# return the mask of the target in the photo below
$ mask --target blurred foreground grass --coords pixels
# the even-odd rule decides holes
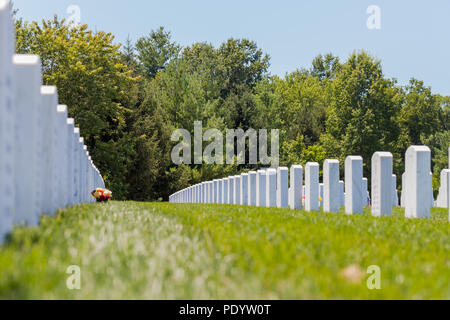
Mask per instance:
[[[299,211],[219,205],[195,205],[156,203],[112,202],[108,204],[89,204],[61,210],[55,217],[43,217],[39,228],[16,228],[4,245],[0,247],[0,299],[7,299],[433,299],[450,299],[450,225],[448,221],[448,210],[433,209],[431,219],[404,219],[402,209],[395,209],[393,217],[374,218],[370,216],[370,207],[362,216],[347,216],[343,214],[308,213]],[[67,267],[77,265],[81,270],[81,290],[69,290],[66,285]],[[367,267],[377,265],[381,270],[381,290],[368,290],[366,283],[368,278]]]

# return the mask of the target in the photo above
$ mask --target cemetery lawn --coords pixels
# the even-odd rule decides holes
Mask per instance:
[[[219,205],[120,202],[105,204],[88,204],[62,210],[55,216],[42,218],[40,227],[16,228],[0,250],[0,299],[286,299],[450,299],[450,224],[448,220],[448,210],[432,209],[432,219],[405,220],[402,209],[395,209],[394,217],[378,218],[371,217],[369,207],[362,216],[347,216],[343,214],[308,213],[286,209],[272,209]],[[81,269],[81,290],[71,290],[66,288],[67,268],[77,264]],[[369,276],[366,271],[372,264],[381,268],[381,290],[369,290],[366,283]]]

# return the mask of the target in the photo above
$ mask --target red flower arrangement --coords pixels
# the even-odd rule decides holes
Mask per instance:
[[[91,195],[92,193],[93,198],[95,198],[97,202],[108,202],[112,196],[112,192],[111,191],[107,189],[97,188],[96,190],[92,191]]]

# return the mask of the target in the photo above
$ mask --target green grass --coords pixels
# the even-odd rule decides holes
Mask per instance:
[[[450,299],[450,225],[448,221],[448,210],[433,209],[431,219],[404,219],[402,209],[395,209],[393,217],[375,218],[370,216],[370,208],[362,216],[348,216],[341,214],[309,213],[298,211],[218,205],[192,205],[157,203],[112,202],[108,204],[89,204],[60,211],[57,216],[43,218],[38,228],[16,228],[0,251],[0,299],[282,299]],[[81,290],[68,290],[66,286],[66,270],[71,264],[81,267]],[[366,268],[377,264],[381,269],[381,290],[368,290],[366,283],[368,276]],[[345,276],[343,270],[353,264],[353,274]]]

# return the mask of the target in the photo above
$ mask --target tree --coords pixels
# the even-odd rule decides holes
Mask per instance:
[[[341,68],[341,65],[338,59],[340,58],[333,56],[330,52],[324,56],[320,55],[315,58],[312,63],[312,68],[310,72],[312,76],[319,78],[319,80],[323,80],[327,79],[330,80],[334,80],[337,74]]]
[[[41,58],[44,84],[58,86],[59,103],[68,105],[69,116],[74,118],[88,147],[93,160],[104,175],[107,183],[114,193],[116,198],[123,199],[127,197],[128,184],[125,178],[134,154],[134,136],[128,132],[127,121],[132,111],[126,107],[134,104],[133,98],[129,93],[131,88],[135,85],[136,79],[131,76],[131,71],[121,61],[120,46],[113,44],[113,35],[101,31],[94,33],[85,25],[70,27],[66,25],[64,20],[60,20],[55,16],[53,20],[43,21],[41,26],[36,22],[29,24],[20,20],[16,21],[17,43],[17,52],[27,54],[38,54]]]
[[[343,65],[332,84],[332,97],[326,123],[326,134],[321,137],[322,144],[326,149],[328,156],[336,157],[343,163],[347,155],[361,155],[364,160],[364,169],[365,176],[370,177],[370,160],[374,152],[382,150],[393,152],[398,157],[396,146],[399,133],[397,117],[400,110],[402,96],[400,90],[395,87],[395,82],[384,78],[380,62],[364,52],[353,53]]]
[[[225,98],[236,88],[241,85],[245,85],[251,88],[255,86],[257,82],[263,79],[267,72],[270,58],[267,54],[263,54],[262,50],[258,48],[255,42],[245,39],[230,39],[222,44],[218,50],[219,59],[218,70],[218,75],[222,81],[222,88],[221,97]]]
[[[401,110],[399,121],[402,133],[400,141],[406,145],[418,145],[423,144],[424,139],[425,139],[441,129],[441,121],[443,110],[441,106],[441,99],[437,96],[432,94],[431,88],[425,87],[423,82],[415,79],[411,79],[409,85],[404,89],[406,90],[404,104]]]
[[[164,30],[164,27],[161,27],[157,30],[151,31],[149,35],[138,40],[136,44],[137,56],[144,74],[148,78],[154,78],[159,71],[164,70],[167,65],[171,60],[176,59],[181,49],[179,45],[174,42],[171,42],[171,33]]]

